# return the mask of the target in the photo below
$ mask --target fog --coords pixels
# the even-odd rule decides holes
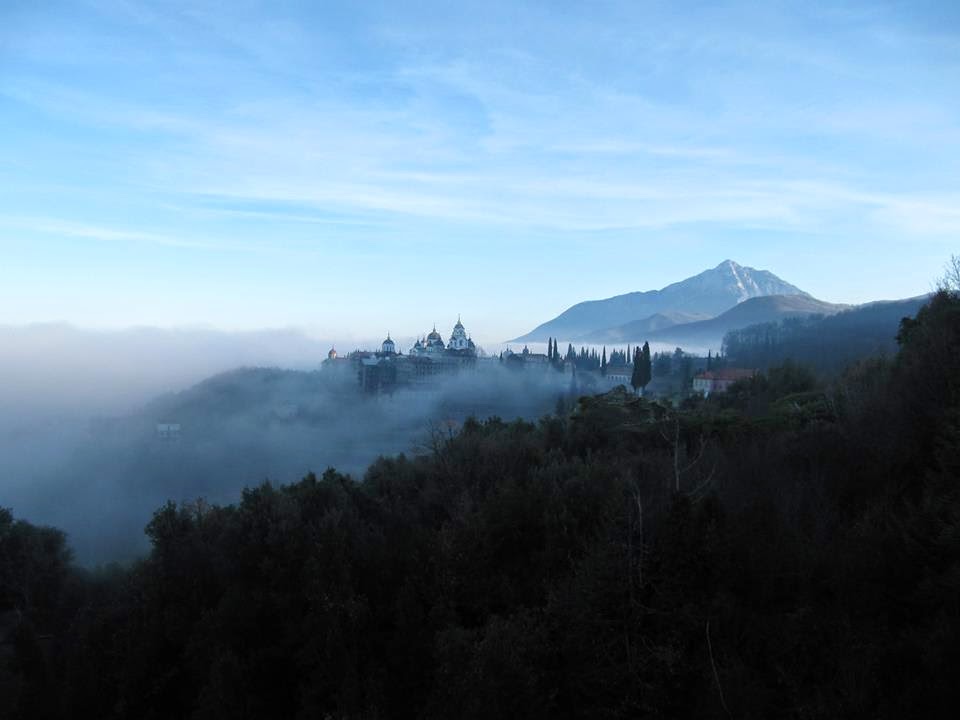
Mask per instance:
[[[36,326],[22,329],[0,328],[0,506],[12,507],[20,518],[65,529],[79,561],[89,564],[134,558],[147,548],[143,527],[162,503],[202,498],[215,503],[236,502],[242,489],[267,479],[285,483],[332,466],[359,476],[379,454],[424,452],[432,432],[448,432],[469,415],[536,418],[552,409],[569,387],[569,378],[553,371],[513,373],[495,363],[437,381],[430,389],[402,390],[388,396],[363,396],[351,375],[339,376],[316,369],[328,345],[291,331],[231,335],[198,331],[139,330],[114,333],[91,333],[63,326]],[[161,438],[156,425],[173,422],[181,426],[177,438]]]
[[[217,372],[241,366],[278,366],[294,368],[316,367],[330,346],[329,342],[309,338],[299,331],[290,329],[241,332],[233,333],[199,329],[138,328],[112,331],[93,331],[62,324],[35,324],[23,326],[0,326],[0,413],[6,421],[13,416],[16,420],[84,415],[95,413],[124,411],[161,393],[182,389]]]

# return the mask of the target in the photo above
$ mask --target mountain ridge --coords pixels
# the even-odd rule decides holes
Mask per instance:
[[[626,324],[593,332],[574,339],[574,343],[587,343],[591,344],[611,342],[622,342],[634,339],[638,333],[645,336],[671,327],[711,319],[707,315],[696,313],[688,313],[667,310]]]
[[[716,317],[701,321],[672,326],[651,334],[645,339],[653,343],[699,345],[708,346],[719,349],[725,334],[730,331],[742,329],[754,325],[779,321],[789,318],[816,315],[833,315],[857,307],[850,305],[825,302],[807,295],[773,295],[750,298]]]
[[[508,342],[539,342],[551,337],[561,340],[569,340],[669,312],[689,313],[714,317],[750,298],[768,295],[797,295],[808,296],[805,292],[768,271],[743,266],[728,258],[715,267],[657,290],[641,291],[623,294],[599,300],[590,300],[575,304],[553,319],[540,325],[528,333]]]

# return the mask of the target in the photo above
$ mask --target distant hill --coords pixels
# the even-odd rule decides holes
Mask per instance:
[[[635,321],[616,327],[590,333],[575,339],[576,342],[594,344],[623,342],[646,339],[651,334],[678,325],[710,319],[710,316],[698,313],[689,313],[674,311],[665,311],[640,320]]]
[[[631,337],[626,339],[634,341],[648,340],[652,342],[676,345],[687,348],[708,348],[719,349],[726,333],[753,325],[780,321],[789,318],[817,315],[832,315],[851,308],[847,305],[834,304],[818,300],[807,295],[774,295],[748,299],[716,317],[706,320],[673,326],[650,334],[646,337]]]
[[[891,356],[897,352],[896,338],[901,320],[906,317],[913,317],[930,298],[926,295],[902,300],[873,302],[827,316],[810,316],[752,325],[728,332],[723,341],[724,351],[734,364],[762,369],[781,364],[788,359],[812,367],[821,373],[831,374],[838,373],[852,363],[865,358],[885,355]]]
[[[630,293],[601,300],[583,302],[573,306],[560,315],[511,342],[541,342],[553,337],[563,341],[577,339],[636,321],[648,320],[659,314],[669,318],[669,313],[681,313],[713,317],[750,298],[772,295],[807,295],[802,291],[767,271],[742,266],[731,260],[726,260],[716,267],[692,277],[657,290]]]

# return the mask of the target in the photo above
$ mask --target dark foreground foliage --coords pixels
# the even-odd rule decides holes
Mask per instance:
[[[952,717],[960,699],[960,299],[943,291],[901,330],[898,356],[854,366],[835,384],[819,388],[811,374],[790,365],[678,413],[620,392],[581,400],[575,412],[538,423],[468,422],[456,437],[438,439],[432,456],[381,458],[359,483],[332,470],[290,486],[251,488],[236,506],[169,505],[157,511],[147,530],[154,550],[131,568],[85,573],[70,567],[63,535],[0,515],[0,618],[9,640],[0,650],[0,716],[11,718],[489,718],[493,717],[716,718]]]

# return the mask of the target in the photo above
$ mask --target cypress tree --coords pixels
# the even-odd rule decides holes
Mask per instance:
[[[645,341],[641,353],[641,386],[644,390],[651,380],[652,378],[652,364],[649,343]]]
[[[639,347],[635,349],[633,360],[633,369],[631,377],[631,385],[636,393],[643,385],[642,372],[642,357],[640,348]]]
[[[605,346],[603,346],[602,359],[601,357],[600,368],[601,373],[604,377],[606,374],[607,366],[607,362],[606,351]]]

